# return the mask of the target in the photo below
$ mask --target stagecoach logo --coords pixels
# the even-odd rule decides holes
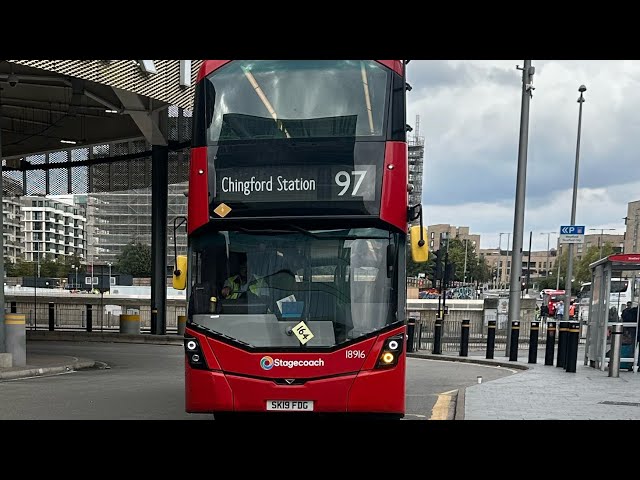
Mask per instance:
[[[260,365],[262,369],[267,370],[271,370],[269,369],[273,368],[274,362],[273,358],[269,356],[264,356],[260,361]]]
[[[313,360],[285,360],[278,358],[273,358],[269,356],[264,356],[260,361],[260,365],[263,370],[270,370],[274,367],[285,367],[289,368],[300,367],[320,367],[324,366],[324,360],[320,358]]]

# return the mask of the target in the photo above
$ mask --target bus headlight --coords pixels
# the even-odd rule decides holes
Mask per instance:
[[[186,338],[184,342],[185,353],[189,364],[192,368],[201,369],[206,369],[207,367],[201,348],[197,339],[195,338]]]
[[[404,340],[402,335],[396,335],[385,340],[383,347],[378,358],[376,368],[388,368],[396,365],[403,350]]]

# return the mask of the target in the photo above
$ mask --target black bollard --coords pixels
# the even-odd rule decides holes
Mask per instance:
[[[439,318],[435,322],[434,336],[433,349],[433,354],[442,354],[441,344],[442,330],[443,320]]]
[[[518,343],[519,337],[520,321],[513,321],[511,325],[511,337],[510,350],[509,361],[517,361],[518,357]]]
[[[548,321],[547,324],[546,351],[545,349],[545,365],[549,366],[553,366],[554,358],[555,341],[556,333],[556,321]]]
[[[49,331],[54,331],[55,317],[55,304],[53,303],[49,303],[48,306],[48,323]]]
[[[538,338],[539,332],[539,327],[540,321],[533,321],[531,324],[530,332],[529,355],[528,359],[528,363],[533,364],[537,363]]]
[[[92,305],[87,303],[86,308],[86,331],[91,333],[92,329]]]
[[[487,328],[487,342],[486,355],[486,359],[493,359],[494,357],[495,344],[496,326],[496,320],[489,320]]]
[[[464,357],[468,356],[468,347],[470,331],[470,319],[465,319],[467,320],[462,320],[461,329],[461,334],[460,349],[459,356],[464,356]]]
[[[580,330],[580,326],[579,322],[569,322],[569,327],[566,342],[566,355],[565,368],[568,373],[576,373],[577,358]]]
[[[568,322],[564,321],[560,321],[558,324],[559,328],[558,337],[558,352],[557,356],[556,367],[563,367],[563,369],[565,365],[566,351],[566,338],[568,331]]]
[[[410,317],[407,321],[407,352],[411,354],[414,350],[414,343],[415,323],[415,319]]]

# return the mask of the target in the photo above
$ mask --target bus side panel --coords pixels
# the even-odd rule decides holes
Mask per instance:
[[[196,147],[191,150],[189,181],[187,226],[189,235],[199,227],[208,223],[209,219],[208,182],[208,172],[207,147]]]
[[[227,379],[234,393],[234,407],[236,411],[265,411],[267,400],[314,400],[314,412],[346,412],[350,388],[354,380],[355,375],[348,375],[317,380],[309,381],[302,385],[277,385],[272,381],[227,375]]]
[[[197,80],[199,82],[211,73],[226,64],[232,60],[204,60],[202,64],[198,73]]]
[[[404,352],[400,357],[398,364],[394,368],[363,371],[358,374],[349,393],[348,412],[384,412],[405,414],[405,388],[406,358]]]
[[[380,63],[393,70],[398,74],[402,76],[404,73],[404,62],[401,60],[378,60],[376,61]]]
[[[215,372],[190,368],[186,363],[185,368],[185,411],[188,413],[212,413],[216,411],[229,411],[233,410],[233,394],[229,384],[222,372]]]
[[[395,226],[405,233],[407,229],[408,183],[408,147],[406,143],[402,142],[387,142],[385,148],[385,154],[382,187],[382,197],[380,211],[380,218],[385,221]]]

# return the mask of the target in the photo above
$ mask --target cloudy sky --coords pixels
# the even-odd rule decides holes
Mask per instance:
[[[533,250],[546,250],[547,236],[541,232],[558,232],[559,226],[570,224],[573,181],[576,153],[579,86],[583,83],[587,88],[583,106],[576,224],[592,228],[613,228],[623,234],[628,201],[640,200],[640,156],[637,152],[640,136],[640,61],[553,61],[531,60],[535,68],[533,97],[530,102],[529,135],[526,188],[524,249],[528,248],[529,232],[533,231]],[[522,72],[516,69],[524,60],[475,60],[471,61],[413,60],[407,66],[407,78],[413,89],[408,94],[408,123],[414,127],[419,114],[419,134],[425,141],[423,197],[426,224],[445,223],[470,227],[471,232],[481,234],[481,248],[497,248],[499,232],[513,232],[521,104]],[[506,249],[506,236],[502,237],[502,246]],[[551,245],[555,244],[556,235],[551,235]]]

